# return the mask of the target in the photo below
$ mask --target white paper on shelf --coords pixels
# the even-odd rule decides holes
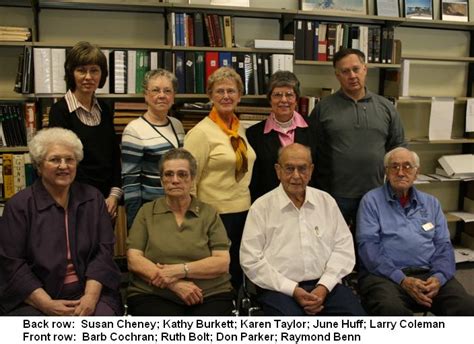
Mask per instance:
[[[474,214],[472,213],[460,211],[456,211],[458,212],[448,212],[448,214],[453,215],[460,218],[465,222],[474,222]]]
[[[467,99],[466,112],[466,124],[465,131],[468,132],[474,132],[474,98],[469,98]]]
[[[447,140],[451,139],[452,128],[454,111],[454,98],[448,97],[432,97],[429,127],[429,140]]]
[[[474,250],[467,248],[463,248],[459,247],[461,248],[456,248],[454,249],[455,261],[456,263],[469,262],[473,262],[474,260]]]

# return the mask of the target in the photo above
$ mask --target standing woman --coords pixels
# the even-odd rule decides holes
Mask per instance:
[[[250,203],[250,195],[249,186],[253,165],[256,157],[254,151],[247,141],[245,134],[245,129],[241,126],[238,118],[235,114],[235,110],[243,92],[243,86],[241,78],[231,67],[221,67],[209,76],[207,83],[207,93],[213,104],[210,114],[189,131],[185,138],[184,147],[193,154],[197,161],[198,170],[195,180],[195,191],[198,198],[202,201],[211,205],[218,210],[231,242],[230,254],[231,260],[230,265],[231,283],[237,291],[242,281],[242,272],[239,261],[239,252],[242,233]]]
[[[296,111],[296,107],[300,94],[300,83],[295,74],[289,71],[277,71],[271,76],[267,93],[267,98],[271,106],[271,112],[266,120],[258,123],[247,129],[246,134],[249,142],[256,152],[257,158],[253,169],[250,187],[252,201],[277,187],[280,184],[274,167],[277,162],[279,149],[293,143],[299,143],[308,147],[311,149],[313,162],[316,154],[314,132],[312,125],[308,124],[305,118]],[[308,185],[314,186],[313,178]]]
[[[95,92],[97,88],[103,87],[108,75],[107,61],[105,56],[98,47],[94,46],[88,42],[79,42],[68,52],[65,63],[65,77],[68,90],[65,96],[51,107],[49,115],[49,127],[61,127],[72,130],[80,139],[84,147],[84,159],[78,167],[76,180],[93,186],[99,189],[104,196],[108,212],[112,218],[116,218],[118,201],[122,197],[120,167],[120,149],[116,137],[113,122],[113,113],[107,105],[95,97]]]
[[[181,121],[169,116],[169,111],[174,102],[174,98],[177,90],[177,80],[175,75],[164,69],[158,69],[147,72],[143,82],[143,87],[147,111],[143,116],[130,122],[126,127],[122,136],[122,172],[124,196],[127,213],[127,227],[130,228],[141,205],[164,195],[161,178],[158,168],[161,157],[172,148],[183,147],[184,131]]]

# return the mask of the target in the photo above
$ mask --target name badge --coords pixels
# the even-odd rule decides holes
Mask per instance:
[[[422,224],[422,228],[426,231],[429,231],[433,229],[434,227],[434,225],[430,222],[427,223],[423,225]]]

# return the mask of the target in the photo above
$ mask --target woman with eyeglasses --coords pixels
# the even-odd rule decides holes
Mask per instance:
[[[210,114],[202,120],[188,132],[185,138],[184,147],[191,152],[196,159],[198,168],[195,180],[195,193],[200,200],[209,204],[216,208],[221,217],[231,242],[230,257],[231,255],[230,271],[234,288],[238,290],[242,282],[242,272],[239,261],[239,253],[240,243],[247,212],[250,206],[250,193],[248,188],[255,158],[255,152],[249,144],[245,135],[245,129],[241,126],[235,111],[243,93],[243,84],[241,78],[234,69],[227,67],[221,67],[209,76],[206,87],[207,93],[213,105]]]
[[[271,106],[271,112],[266,120],[256,124],[248,128],[246,134],[249,142],[256,152],[257,158],[254,167],[250,187],[252,202],[261,196],[277,187],[279,183],[274,166],[277,162],[279,149],[292,143],[299,143],[311,148],[313,159],[315,162],[315,140],[311,124],[308,123],[305,118],[296,111],[298,100],[300,96],[300,83],[295,74],[289,71],[277,71],[271,76],[268,87],[267,98]],[[310,181],[310,186],[314,186],[314,182]]]
[[[174,102],[174,98],[177,91],[178,83],[176,76],[172,73],[163,69],[156,69],[146,73],[143,82],[144,95],[147,106],[147,110],[143,116],[130,122],[124,130],[122,137],[122,177],[125,203],[127,214],[127,226],[130,228],[141,205],[164,195],[161,177],[158,170],[158,165],[162,156],[171,149],[183,146],[184,130],[180,121],[170,115],[170,110]]]
[[[197,170],[196,161],[190,153],[182,148],[170,150],[161,157],[159,168],[165,196],[141,206],[130,231],[127,241],[127,251],[128,267],[132,274],[127,301],[129,313],[138,316],[201,316],[205,315],[220,316],[231,315],[233,308],[233,296],[229,272],[229,249],[230,243],[221,220],[215,209],[190,194]]]
[[[84,158],[77,172],[77,180],[91,185],[99,189],[104,196],[108,211],[111,217],[116,219],[118,202],[122,196],[121,181],[120,147],[115,134],[113,119],[113,113],[106,103],[96,98],[95,91],[104,86],[108,75],[107,60],[101,49],[87,42],[79,42],[68,51],[64,65],[66,83],[68,90],[64,97],[52,105],[49,115],[49,127],[60,127],[72,130],[82,142],[84,147]]]
[[[28,146],[32,162],[37,170],[39,177],[34,184],[19,192],[7,202],[1,221],[0,240],[0,314],[11,316],[64,316],[68,315],[87,316],[95,315],[110,316],[122,314],[121,299],[118,291],[121,279],[120,272],[113,260],[114,235],[111,221],[102,194],[95,187],[75,181],[78,165],[83,157],[83,146],[76,134],[69,130],[61,128],[42,129],[33,137]]]

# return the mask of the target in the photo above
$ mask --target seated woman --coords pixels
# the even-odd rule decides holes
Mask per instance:
[[[44,315],[79,315],[83,316],[98,315],[120,315],[122,310],[119,292],[120,273],[112,258],[113,252],[114,236],[111,221],[102,194],[94,187],[74,181],[78,164],[83,158],[82,141],[71,131],[60,127],[40,130],[29,144],[30,155],[40,177],[33,185],[18,193],[6,203],[0,234],[0,314],[25,316]]]
[[[231,315],[233,308],[233,294],[228,271],[230,258],[229,253],[230,243],[221,220],[215,209],[192,196],[190,192],[197,170],[196,161],[188,151],[180,148],[170,150],[162,156],[159,167],[165,196],[154,201],[144,204],[140,209],[132,225],[127,242],[128,246],[127,254],[129,271],[133,273],[128,293],[128,309],[130,314],[139,316],[160,315],[187,315],[191,316],[206,315],[222,316]]]

